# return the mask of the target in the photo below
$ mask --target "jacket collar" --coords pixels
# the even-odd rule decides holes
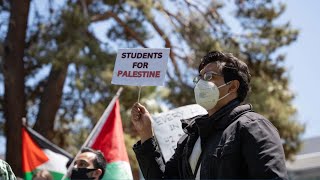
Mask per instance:
[[[182,123],[182,127],[185,132],[185,133],[190,134],[196,133],[197,135],[200,131],[200,136],[203,137],[207,137],[213,130],[213,128],[217,130],[223,130],[234,121],[241,115],[245,113],[245,112],[252,111],[252,106],[249,104],[244,105],[240,105],[240,101],[236,99],[230,102],[215,113],[214,114],[210,116],[206,115],[202,115],[196,116],[192,118],[184,120],[181,120]]]

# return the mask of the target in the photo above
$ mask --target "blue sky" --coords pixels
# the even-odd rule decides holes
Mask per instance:
[[[296,107],[298,111],[297,118],[298,120],[306,125],[306,131],[302,138],[307,138],[316,136],[320,136],[320,110],[319,106],[320,98],[318,94],[320,87],[320,57],[318,53],[320,53],[320,19],[319,21],[320,13],[320,1],[316,0],[306,0],[302,1],[292,0],[286,0],[287,8],[282,18],[282,19],[290,21],[292,27],[299,29],[300,33],[297,41],[285,49],[286,55],[286,66],[288,70],[290,79],[290,87],[296,95],[296,97],[293,103]]]

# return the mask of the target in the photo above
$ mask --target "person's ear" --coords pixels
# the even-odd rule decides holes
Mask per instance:
[[[237,93],[238,88],[239,90],[240,82],[237,80],[233,80],[231,81],[230,82],[229,87],[229,91],[227,92],[232,93]]]
[[[101,174],[102,174],[102,170],[100,169],[98,169],[94,171],[93,176],[94,178],[98,178],[98,180]]]

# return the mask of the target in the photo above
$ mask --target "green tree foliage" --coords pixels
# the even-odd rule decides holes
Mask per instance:
[[[257,111],[260,112],[268,118],[278,129],[281,137],[284,141],[284,148],[287,158],[291,159],[293,154],[295,154],[300,148],[300,144],[299,137],[304,130],[304,126],[293,120],[296,110],[291,103],[294,97],[288,86],[289,80],[286,70],[283,66],[285,55],[276,52],[280,48],[290,44],[297,39],[298,31],[291,28],[289,23],[281,24],[277,24],[275,20],[284,12],[285,8],[284,4],[276,4],[271,1],[238,1],[239,7],[237,11],[237,16],[240,21],[244,31],[242,42],[246,51],[247,59],[249,62],[252,74],[254,78],[252,84],[252,92],[248,102],[252,102]]]
[[[47,6],[37,6],[37,1],[32,1],[29,16],[33,17],[30,21],[27,29],[26,45],[22,60],[24,67],[26,117],[34,129],[69,151],[75,154],[119,87],[110,84],[112,76],[117,48],[138,47],[166,47],[171,48],[170,58],[165,88],[143,87],[141,101],[149,106],[152,112],[161,111],[158,102],[165,103],[170,108],[194,103],[192,77],[197,74],[197,66],[202,56],[210,50],[221,50],[231,52],[245,61],[250,66],[252,77],[252,92],[247,100],[252,103],[256,111],[266,116],[278,129],[283,140],[287,157],[291,157],[299,150],[300,142],[300,136],[305,128],[294,120],[296,110],[291,103],[294,97],[288,86],[289,78],[283,65],[286,56],[278,51],[296,40],[298,32],[287,23],[282,24],[277,21],[285,9],[285,5],[271,0],[234,0],[224,4],[218,1],[186,0],[129,0],[125,1],[105,0],[68,0],[64,2],[48,0],[44,2]],[[125,87],[120,98],[122,118],[126,134],[125,137],[132,166],[137,170],[137,164],[130,146],[137,140],[136,133],[130,124],[129,115],[130,108],[138,97],[138,87]],[[5,33],[8,28],[8,19],[6,15],[12,7],[9,1],[0,1],[1,18],[6,20],[0,24],[0,58],[3,62]],[[231,25],[223,13],[223,7],[231,7],[233,14],[229,16],[240,25]],[[1,108],[5,106],[3,99],[6,94],[1,94]],[[5,84],[2,68],[0,81]],[[101,29],[100,33],[104,31],[103,35],[97,35],[97,28]],[[2,116],[9,122],[8,116]]]

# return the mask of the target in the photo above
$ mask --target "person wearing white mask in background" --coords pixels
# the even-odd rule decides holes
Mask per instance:
[[[288,179],[285,163],[285,157],[280,136],[277,130],[270,121],[261,115],[254,112],[250,104],[242,104],[245,99],[250,88],[250,74],[247,65],[230,53],[225,53],[217,51],[211,51],[203,57],[199,66],[199,75],[193,80],[196,84],[194,90],[196,102],[207,110],[208,114],[198,116],[188,119],[182,120],[182,126],[186,134],[182,136],[178,143],[174,154],[169,161],[165,163],[155,139],[153,135],[151,124],[152,119],[147,109],[142,105],[138,103],[134,104],[131,111],[131,120],[141,138],[133,147],[136,156],[143,174],[146,179]]]

